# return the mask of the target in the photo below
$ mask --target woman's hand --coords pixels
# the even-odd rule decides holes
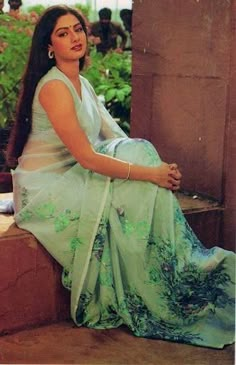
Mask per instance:
[[[177,164],[173,163],[171,164],[163,163],[158,167],[154,168],[152,180],[153,183],[156,184],[161,187],[174,191],[178,190],[180,187],[181,178],[182,176],[178,168]]]

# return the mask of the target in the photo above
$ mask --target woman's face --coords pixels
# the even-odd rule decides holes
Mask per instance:
[[[73,14],[67,14],[59,17],[51,36],[51,44],[48,49],[53,52],[57,63],[69,61],[77,60],[84,56],[86,51],[87,45],[87,40],[86,35],[80,22]]]

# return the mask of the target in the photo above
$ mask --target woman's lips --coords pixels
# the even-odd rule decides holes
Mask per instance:
[[[77,45],[71,48],[73,50],[77,51],[81,51],[82,49],[82,44],[78,44],[80,45]]]

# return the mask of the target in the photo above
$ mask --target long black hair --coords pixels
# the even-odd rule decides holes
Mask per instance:
[[[64,5],[56,5],[48,8],[45,11],[39,19],[35,27],[34,33],[32,38],[32,42],[28,60],[22,80],[21,87],[16,110],[16,119],[11,130],[6,156],[6,161],[9,167],[15,167],[17,164],[17,158],[21,155],[28,138],[32,125],[32,107],[33,99],[36,87],[39,81],[55,64],[55,59],[50,59],[48,56],[48,45],[51,44],[51,35],[56,25],[58,19],[62,16],[68,14],[72,14],[79,20],[87,37],[87,30],[84,18],[79,14],[77,10]],[[82,70],[85,64],[86,54],[79,61],[80,70]]]

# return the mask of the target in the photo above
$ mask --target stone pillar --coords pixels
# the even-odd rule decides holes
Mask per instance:
[[[169,162],[176,161],[182,169],[183,175],[183,188],[189,191],[196,192],[211,196],[219,201],[223,200],[223,190],[222,183],[224,156],[224,142],[227,111],[227,103],[230,61],[231,33],[231,0],[138,0],[133,2],[133,28],[132,51],[133,49],[131,136],[147,138],[155,145],[163,159]]]
[[[225,149],[224,172],[224,202],[225,208],[223,226],[223,240],[228,249],[229,248],[235,251],[236,237],[236,0],[232,0],[232,8],[231,15],[232,13],[231,30],[231,62],[228,95],[228,109],[225,138]]]

